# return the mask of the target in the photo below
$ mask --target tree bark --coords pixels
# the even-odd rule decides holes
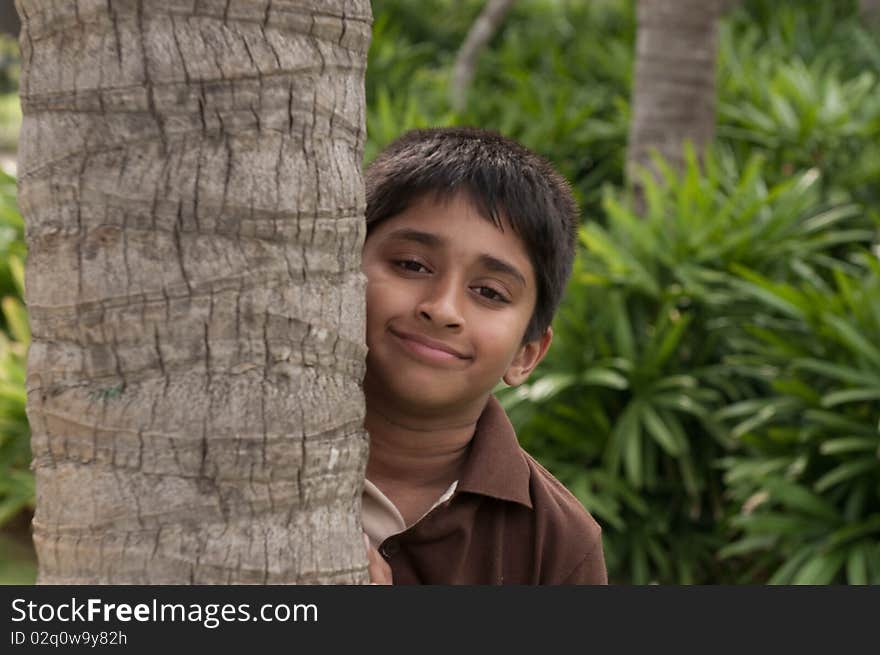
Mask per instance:
[[[18,38],[18,33],[21,28],[21,23],[18,19],[18,14],[15,10],[15,5],[8,1],[0,3],[0,33],[7,34]]]
[[[20,23],[15,5],[8,0],[3,1],[5,2],[0,2],[0,33],[5,33],[18,38],[20,29]]]
[[[360,170],[365,133],[363,80],[372,18],[367,0],[15,0],[23,23],[19,203],[27,225],[28,258],[26,296],[33,335],[28,364],[27,393],[37,496],[33,528],[41,584],[366,583],[367,577],[360,518],[360,497],[367,452],[361,382],[364,370],[364,282],[359,263],[364,233],[364,194]]]
[[[860,0],[859,5],[859,13],[863,22],[873,28],[880,26],[880,0]]]
[[[637,20],[638,24],[630,138],[627,156],[627,175],[635,182],[635,172],[641,167],[652,168],[650,154],[653,148],[675,167],[680,167],[683,160],[683,145],[685,140],[691,140],[699,151],[714,138],[715,114],[715,64],[717,45],[717,18],[725,4],[724,0],[641,0],[638,4]]]
[[[500,27],[514,0],[488,0],[486,4],[469,31],[463,44],[458,53],[454,66],[450,91],[450,102],[453,108],[460,111],[465,107],[468,89],[474,76],[479,55]]]

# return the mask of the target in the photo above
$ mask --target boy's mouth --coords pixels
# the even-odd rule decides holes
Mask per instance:
[[[429,338],[422,335],[394,330],[389,328],[390,333],[397,338],[408,349],[422,355],[438,359],[456,359],[467,360],[472,358],[444,343]]]

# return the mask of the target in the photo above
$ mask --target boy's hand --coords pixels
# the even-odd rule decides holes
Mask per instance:
[[[364,532],[364,539],[367,552],[368,562],[368,568],[370,576],[370,584],[381,585],[392,585],[392,573],[389,565],[374,547],[370,543],[369,537]]]

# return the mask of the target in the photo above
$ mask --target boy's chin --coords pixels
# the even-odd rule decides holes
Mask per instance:
[[[448,414],[466,403],[467,399],[460,390],[456,393],[452,391],[411,387],[403,389],[388,389],[385,398],[387,404],[394,407],[399,411],[414,415],[431,416]]]
[[[373,384],[366,388],[368,408],[371,403],[381,404],[381,410],[421,417],[448,416],[452,413],[472,411],[473,407],[483,401],[480,397],[488,394],[482,394],[464,388],[460,385],[438,383],[436,379],[430,380],[403,379],[399,378]]]

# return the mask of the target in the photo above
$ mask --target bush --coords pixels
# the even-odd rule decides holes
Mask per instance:
[[[740,439],[744,453],[724,459],[725,479],[731,498],[743,509],[730,520],[742,537],[720,551],[723,556],[757,555],[753,567],[770,573],[769,582],[785,584],[880,584],[880,379],[880,261],[869,251],[852,256],[854,264],[835,267],[831,285],[819,276],[809,275],[794,283],[774,282],[750,270],[740,269],[740,287],[756,301],[755,316],[743,327],[746,334],[739,357],[741,365],[767,377],[762,395],[728,406],[715,416],[732,424],[732,433]],[[772,332],[761,326],[762,318],[779,324]]]
[[[876,182],[880,177],[880,48],[851,18],[830,24],[826,15],[830,9],[819,12],[817,27],[804,27],[806,37],[792,41],[791,30],[805,22],[809,14],[778,8],[774,22],[768,27],[739,19],[723,25],[719,49],[719,138],[738,152],[741,159],[760,151],[768,160],[768,173],[772,182],[784,179],[799,170],[816,167],[822,172],[826,196],[858,200],[876,206],[880,199]],[[874,68],[853,62],[853,52],[863,51],[867,60],[876,59]],[[803,47],[822,38],[830,39],[819,49]],[[792,54],[798,44],[803,55]]]
[[[739,450],[739,430],[725,425],[731,407],[746,408],[769,389],[773,368],[750,354],[755,328],[767,334],[792,328],[789,317],[767,314],[771,296],[756,297],[752,271],[777,281],[824,280],[851,266],[835,252],[852,244],[868,244],[874,235],[856,206],[821,208],[819,174],[811,170],[768,188],[762,176],[762,160],[754,157],[740,173],[729,151],[708,155],[702,172],[692,151],[686,152],[687,170],[679,176],[657,160],[666,177],[661,183],[644,176],[646,211],[639,217],[628,198],[609,189],[605,196],[606,227],[592,222],[581,229],[582,247],[566,299],[554,324],[556,342],[530,384],[500,392],[525,447],[542,459],[604,524],[609,573],[614,580],[638,583],[698,583],[743,581],[744,562],[718,554],[729,539],[728,522],[739,509],[728,496],[718,463]]]

